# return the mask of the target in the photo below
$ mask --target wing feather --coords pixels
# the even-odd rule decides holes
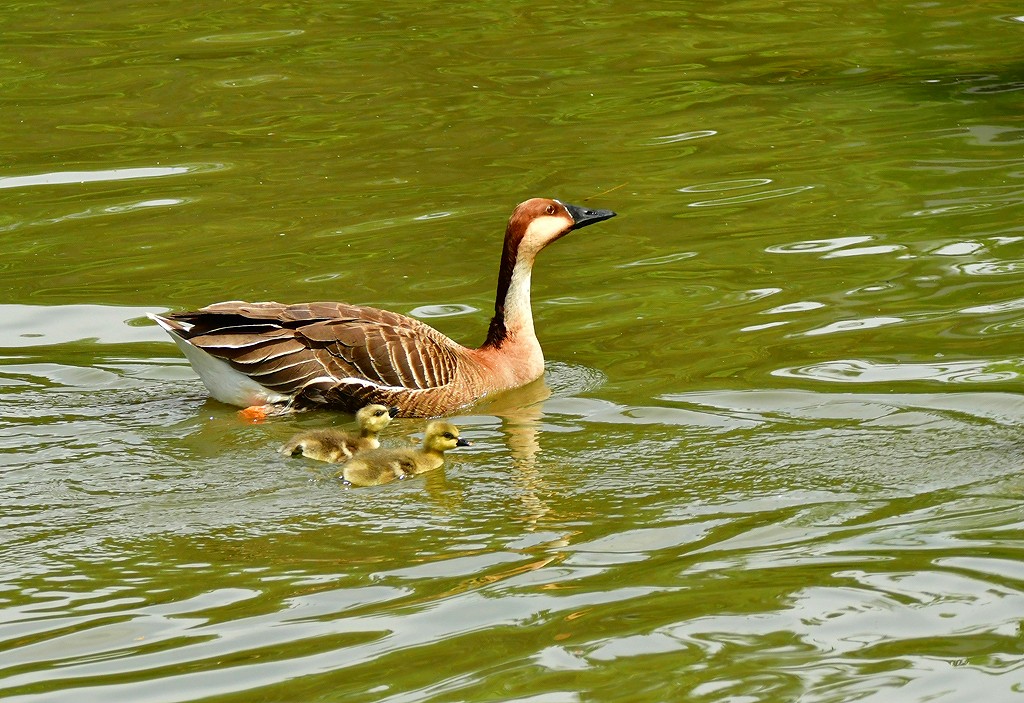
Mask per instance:
[[[308,393],[368,397],[377,385],[392,390],[424,390],[444,387],[456,379],[462,347],[430,327],[412,318],[379,309],[342,303],[308,303],[288,306],[272,302],[254,303],[231,301],[212,305],[195,312],[170,315],[171,319],[191,326],[176,333],[213,356],[228,361],[233,367],[267,387],[280,392],[297,393],[308,387]]]

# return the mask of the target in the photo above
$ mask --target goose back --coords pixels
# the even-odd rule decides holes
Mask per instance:
[[[327,405],[350,413],[369,402],[400,407],[403,415],[430,416],[470,402],[477,393],[477,377],[467,359],[470,351],[416,319],[375,308],[342,303],[322,302],[287,305],[274,302],[254,303],[235,301],[219,303],[194,311],[163,316],[177,325],[175,332],[193,346],[222,361],[269,391],[291,397],[294,408]]]

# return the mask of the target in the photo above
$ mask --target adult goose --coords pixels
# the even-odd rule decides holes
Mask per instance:
[[[463,346],[418,320],[372,307],[330,302],[287,305],[274,302],[222,302],[191,312],[149,316],[167,331],[200,376],[212,396],[221,402],[252,409],[255,417],[278,408],[296,409],[325,406],[351,412],[371,402],[397,408],[402,417],[427,417],[448,414],[491,393],[524,385],[542,376],[545,361],[534,328],[530,300],[531,274],[536,256],[547,245],[574,230],[614,217],[615,212],[569,205],[554,199],[534,198],[517,205],[508,222],[499,269],[494,314],[484,343],[476,349]]]

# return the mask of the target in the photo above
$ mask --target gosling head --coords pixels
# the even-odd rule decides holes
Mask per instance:
[[[614,217],[616,213],[609,210],[590,209],[563,203],[557,199],[533,198],[518,205],[511,216],[506,233],[506,246],[519,253],[534,255],[547,245],[574,230]]]
[[[398,413],[398,408],[389,408],[383,405],[377,404],[368,404],[356,412],[356,420],[358,425],[362,430],[374,433],[382,431]]]
[[[424,448],[429,451],[443,452],[459,446],[470,446],[472,442],[460,437],[459,429],[454,425],[445,421],[433,421],[428,424],[425,431]]]

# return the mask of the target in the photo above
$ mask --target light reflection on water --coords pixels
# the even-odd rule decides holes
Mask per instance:
[[[937,381],[945,383],[980,383],[1017,380],[1021,374],[1017,371],[1008,369],[996,370],[997,362],[973,361],[919,363],[881,363],[854,359],[850,360],[835,360],[807,366],[777,369],[774,373],[781,377],[800,377],[832,382],[863,383],[893,382],[919,380]],[[1012,364],[1024,368],[1024,359],[1011,360],[1000,360],[1000,364]]]
[[[189,174],[206,173],[225,169],[226,165],[209,163],[175,166],[131,167],[88,171],[63,171],[21,176],[10,176],[0,177],[0,189],[87,183],[157,178]]]

